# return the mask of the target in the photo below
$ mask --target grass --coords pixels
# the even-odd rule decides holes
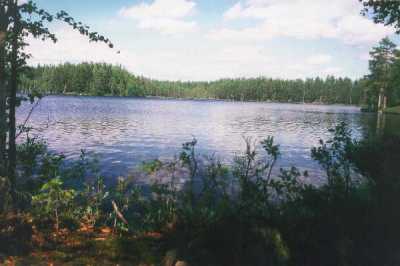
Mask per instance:
[[[390,107],[384,110],[386,111],[383,112],[387,113],[394,114],[400,114],[400,106],[396,106],[394,107]]]

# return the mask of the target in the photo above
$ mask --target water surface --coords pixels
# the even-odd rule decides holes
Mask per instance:
[[[382,124],[376,114],[361,113],[357,107],[345,106],[243,102],[149,99],[106,97],[93,97],[49,96],[43,98],[31,117],[29,125],[35,128],[34,134],[40,134],[47,142],[51,150],[63,153],[69,158],[78,157],[81,149],[95,153],[99,158],[102,172],[108,176],[126,175],[139,164],[144,161],[158,158],[163,160],[172,158],[179,153],[182,143],[189,141],[195,136],[198,141],[198,152],[202,154],[213,155],[227,163],[231,162],[234,155],[242,151],[244,147],[243,137],[251,137],[255,140],[261,140],[271,134],[281,146],[282,157],[279,165],[284,167],[294,165],[308,170],[317,176],[321,174],[319,167],[310,157],[310,148],[317,145],[320,138],[327,140],[331,134],[328,130],[343,120],[349,124],[356,139],[369,132],[375,132]],[[383,127],[400,131],[400,116],[384,116]],[[25,102],[18,110],[18,120],[23,121],[31,106]]]

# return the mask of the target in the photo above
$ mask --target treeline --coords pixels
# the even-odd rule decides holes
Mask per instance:
[[[360,104],[362,100],[362,88],[359,81],[353,81],[348,78],[337,78],[330,76],[323,78],[314,78],[290,80],[265,78],[266,77],[252,78],[223,79],[209,82],[158,81],[131,74],[122,67],[103,63],[88,63],[74,64],[67,63],[58,65],[37,66],[25,72],[21,79],[22,87],[26,93],[35,90],[45,94],[77,94],[102,96],[106,95],[119,96],[151,96],[183,98],[223,99],[243,101],[310,102],[327,103]]]
[[[144,89],[146,86],[146,79],[132,75],[127,71],[121,67],[103,63],[87,63],[75,64],[66,63],[60,65],[36,66],[38,67],[28,69],[23,75],[21,79],[21,88],[26,91],[30,91],[35,90],[45,94],[70,94],[103,95],[130,96],[144,96]]]
[[[387,107],[400,105],[400,51],[397,47],[397,45],[388,38],[383,38],[375,48],[374,46],[370,52],[369,68],[370,72],[365,78],[364,81],[365,103],[369,109],[373,111],[386,109]]]

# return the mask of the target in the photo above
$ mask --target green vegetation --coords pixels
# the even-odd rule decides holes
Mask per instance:
[[[16,108],[25,100],[30,100],[32,103],[36,97],[41,97],[41,95],[35,92],[31,92],[27,97],[18,97],[17,92],[21,90],[19,88],[21,76],[27,66],[27,60],[32,56],[26,53],[24,48],[29,45],[24,38],[29,37],[44,40],[57,41],[56,37],[45,24],[50,23],[56,20],[61,21],[88,38],[90,41],[106,43],[111,49],[113,46],[109,39],[95,32],[89,31],[89,27],[77,21],[64,11],[57,12],[56,14],[52,14],[40,8],[32,1],[23,2],[15,0],[1,0],[0,3],[0,176],[7,176],[11,187],[11,196],[14,201],[18,196],[15,191],[17,180],[17,149],[16,140],[20,134],[26,130],[25,125],[17,128],[16,121]]]
[[[308,181],[311,177],[295,168],[281,169],[277,175],[272,169],[280,156],[279,146],[270,137],[260,143],[264,153],[257,152],[250,139],[246,139],[246,149],[243,154],[237,156],[232,166],[228,167],[215,160],[201,161],[195,150],[196,140],[184,144],[179,159],[168,162],[155,161],[144,165],[150,176],[159,170],[167,173],[166,182],[139,186],[133,179],[119,178],[116,184],[106,185],[96,170],[95,162],[84,154],[74,163],[65,164],[63,157],[46,151],[41,141],[30,139],[19,147],[18,159],[22,166],[31,151],[35,159],[35,169],[25,169],[31,176],[22,175],[17,186],[19,197],[16,205],[1,201],[0,236],[0,253],[6,259],[27,264],[43,261],[65,264],[89,263],[143,265],[157,265],[168,262],[183,261],[193,265],[397,265],[400,261],[396,255],[400,252],[398,243],[400,215],[393,203],[400,201],[400,188],[397,173],[400,150],[400,139],[395,136],[356,142],[351,139],[351,133],[343,123],[332,130],[332,138],[312,150],[312,155],[326,171],[327,182],[317,187]],[[3,198],[10,193],[9,186],[3,182],[0,188]],[[186,169],[184,176],[176,176],[177,169]],[[181,177],[187,180],[184,184],[180,183]]]
[[[141,168],[141,170],[145,172],[146,173],[150,174],[155,172],[162,168],[162,162],[159,160],[158,159],[151,161],[147,162],[143,162]]]
[[[366,76],[364,80],[365,87],[364,91],[365,99],[363,103],[368,106],[364,110],[371,111],[380,110],[395,106],[400,104],[399,74],[400,68],[400,52],[395,44],[389,38],[383,38],[377,47],[374,47],[370,53],[371,59],[369,62],[370,75]],[[387,26],[391,26],[395,28],[398,35],[400,32],[400,1],[394,1],[358,0],[363,4],[363,9],[361,13],[365,16],[372,17],[373,21]],[[393,112],[393,108],[387,111]]]
[[[98,95],[193,97],[240,100],[260,100],[339,103],[367,103],[372,110],[380,109],[381,99],[386,97],[388,105],[398,104],[399,98],[397,88],[398,52],[386,38],[372,52],[371,75],[360,81],[333,78],[290,81],[260,78],[254,79],[221,80],[214,82],[162,82],[132,76],[120,67],[103,64],[87,64],[38,67],[30,71],[25,71],[27,55],[23,52],[24,36],[30,35],[36,38],[57,40],[44,24],[57,19],[65,22],[93,41],[100,41],[112,46],[108,39],[94,32],[62,11],[53,16],[31,2],[20,4],[15,0],[0,0],[0,264],[31,264],[172,265],[301,265],[400,265],[400,214],[397,204],[400,200],[400,188],[398,163],[400,159],[400,137],[386,136],[366,139],[358,142],[351,139],[351,133],[343,123],[332,130],[332,139],[312,149],[312,156],[326,172],[326,181],[318,186],[311,183],[307,173],[294,168],[282,169],[277,173],[273,169],[280,157],[279,145],[270,136],[261,142],[262,153],[247,139],[244,153],[236,157],[232,166],[226,166],[216,160],[199,161],[195,139],[183,145],[179,158],[170,162],[155,161],[143,164],[142,168],[149,176],[160,171],[167,173],[166,183],[155,182],[143,187],[128,178],[119,178],[115,184],[106,184],[97,171],[96,161],[83,152],[78,161],[66,163],[64,155],[50,153],[41,139],[30,137],[29,128],[16,126],[15,111],[20,102],[27,99],[17,97],[17,91],[27,90],[31,101],[41,93],[78,93]],[[398,8],[394,1],[362,1],[367,9],[372,8],[376,22],[398,26]],[[16,139],[19,134],[25,134],[26,142],[17,146]]]
[[[43,94],[72,94],[95,95],[134,96],[152,96],[182,98],[221,99],[244,101],[306,102],[354,104],[360,104],[362,94],[361,87],[358,81],[354,82],[348,78],[337,78],[330,76],[324,79],[318,78],[291,80],[271,79],[262,77],[246,79],[226,79],[210,82],[159,81],[133,75],[121,67],[107,64],[93,63],[72,64],[67,63],[57,66],[37,66],[24,74],[21,81],[21,90],[28,93],[38,91]]]
[[[160,81],[135,75],[130,73],[120,66],[115,66],[104,63],[88,63],[74,64],[66,63],[59,65],[38,66],[24,71],[20,78],[20,91],[29,94],[35,95],[39,92],[43,94],[60,94],[124,96],[131,96],[142,97],[147,96],[180,98],[221,99],[243,101],[304,102],[308,103],[349,104],[362,105],[365,111],[375,111],[398,105],[400,101],[400,82],[399,78],[400,64],[400,52],[391,40],[385,38],[370,51],[371,59],[369,63],[370,74],[361,79],[353,81],[348,78],[338,78],[331,76],[324,78],[313,78],[292,80],[274,79],[265,77],[251,78],[224,79],[207,82],[173,81]],[[364,7],[362,14],[372,16],[375,22],[393,26],[399,30],[399,4],[392,1],[378,1],[360,0]],[[93,35],[93,39],[108,42],[110,41],[103,37]],[[83,25],[67,20],[69,24],[75,27]],[[64,13],[59,13],[61,19],[65,20]],[[92,38],[86,29],[85,34]],[[54,40],[52,35],[47,36]],[[49,33],[44,31],[45,36]]]
[[[400,106],[395,106],[397,107],[391,107],[384,110],[385,113],[396,114],[400,114]]]
[[[59,65],[38,66],[25,71],[21,78],[21,91],[30,94],[58,94],[126,96],[142,97],[146,96],[207,99],[222,99],[242,101],[304,102],[308,103],[351,104],[366,106],[362,109],[369,111],[375,111],[398,105],[400,101],[400,81],[399,77],[400,65],[400,52],[391,40],[385,38],[370,51],[371,59],[369,63],[370,74],[361,79],[354,81],[348,78],[336,78],[330,75],[324,79],[320,78],[313,78],[292,80],[272,79],[263,77],[243,79],[225,79],[208,82],[159,81],[133,75],[120,66],[115,66],[104,63],[88,63],[74,64],[66,63]]]
[[[398,11],[400,8],[400,2],[396,1],[386,1],[364,0],[358,0],[363,4],[364,8],[361,13],[365,16],[371,16],[375,23],[380,23],[386,26],[392,26],[396,29],[396,33],[400,33],[400,14]]]
[[[380,110],[384,109],[388,106],[394,106],[400,104],[399,74],[400,58],[400,51],[397,49],[395,44],[387,38],[383,38],[377,47],[375,47],[370,51],[371,59],[369,63],[370,74],[365,77],[365,87],[364,89],[366,102],[365,102],[370,110]]]

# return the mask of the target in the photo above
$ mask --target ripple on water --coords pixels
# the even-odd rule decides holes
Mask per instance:
[[[50,96],[44,98],[33,114],[29,123],[47,142],[51,150],[62,152],[71,157],[78,156],[82,147],[98,154],[103,173],[113,176],[123,175],[143,161],[158,158],[169,159],[178,153],[183,142],[190,141],[194,135],[198,140],[198,150],[205,153],[214,154],[226,162],[231,162],[234,155],[239,153],[244,149],[243,135],[259,140],[271,135],[275,136],[276,142],[281,145],[282,155],[279,166],[284,167],[294,165],[321,174],[317,164],[310,159],[310,148],[318,144],[319,137],[325,140],[331,135],[327,130],[342,121],[348,122],[353,131],[354,136],[358,137],[374,129],[377,119],[369,114],[360,113],[357,107],[266,103],[247,103],[215,101],[167,100],[106,97],[74,97]],[[31,108],[25,102],[18,110],[17,115],[20,122]]]

